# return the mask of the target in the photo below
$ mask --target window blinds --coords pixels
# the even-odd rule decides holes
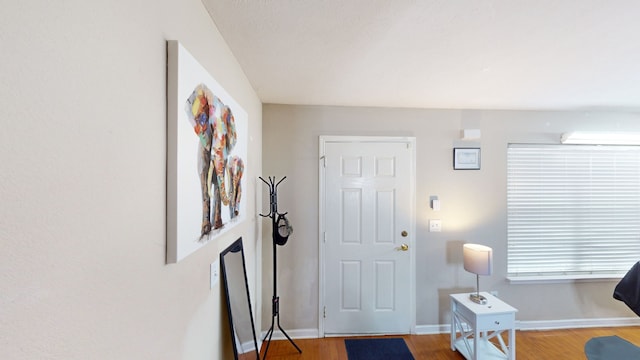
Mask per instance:
[[[508,146],[507,187],[508,233],[508,273],[510,278],[529,277],[579,278],[615,276],[624,275],[633,264],[640,260],[640,147],[634,146],[544,145],[528,145],[512,144]]]

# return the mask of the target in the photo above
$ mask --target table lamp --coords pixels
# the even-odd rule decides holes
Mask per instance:
[[[487,300],[485,297],[479,294],[479,275],[490,275],[492,272],[492,266],[493,262],[492,255],[492,249],[486,246],[477,244],[464,244],[463,249],[464,269],[469,272],[476,274],[476,293],[472,293],[470,296],[470,300],[479,304],[486,304]]]

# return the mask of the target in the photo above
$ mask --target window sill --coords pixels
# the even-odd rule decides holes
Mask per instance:
[[[511,284],[551,284],[562,283],[597,282],[619,281],[625,275],[608,274],[610,275],[601,274],[593,275],[559,275],[537,276],[508,276],[507,279]]]

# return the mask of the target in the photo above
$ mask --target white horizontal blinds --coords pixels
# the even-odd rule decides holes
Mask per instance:
[[[536,145],[512,145],[508,149],[507,207],[508,211],[508,272],[510,277],[527,276],[567,276],[623,274],[636,262],[640,260],[640,146]]]

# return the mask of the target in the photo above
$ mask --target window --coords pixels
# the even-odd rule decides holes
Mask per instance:
[[[542,145],[511,144],[508,149],[507,163],[508,259],[508,275],[510,279],[545,278],[578,278],[619,277],[625,274],[633,264],[640,260],[640,147],[636,146]]]

